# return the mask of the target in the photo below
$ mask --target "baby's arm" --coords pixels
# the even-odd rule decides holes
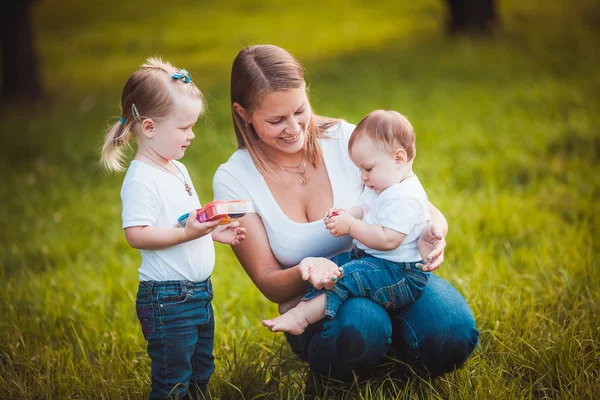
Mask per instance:
[[[131,247],[138,249],[149,250],[161,249],[170,247],[196,239],[212,232],[219,225],[220,219],[203,223],[201,223],[196,219],[197,211],[193,210],[190,214],[185,228],[175,228],[157,227],[149,225],[145,226],[136,226],[125,228],[125,233],[127,240]]]
[[[406,236],[406,234],[379,225],[367,223],[361,220],[355,219],[350,226],[349,233],[352,237],[359,241],[369,248],[376,250],[385,251],[392,250],[401,245]]]
[[[333,235],[337,237],[345,235],[349,235],[361,242],[366,246],[375,250],[387,251],[397,248],[403,241],[406,236],[406,234],[379,225],[366,223],[357,217],[362,217],[364,211],[359,207],[354,207],[347,211],[341,210],[337,210],[337,215],[332,213],[332,216],[325,220],[326,226]]]

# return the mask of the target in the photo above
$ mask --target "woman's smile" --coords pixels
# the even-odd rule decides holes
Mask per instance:
[[[300,136],[301,134],[301,132],[300,132],[294,136],[290,137],[279,137],[279,139],[288,144],[294,143]]]

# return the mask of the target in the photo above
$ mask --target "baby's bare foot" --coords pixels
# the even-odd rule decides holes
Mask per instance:
[[[287,312],[271,320],[263,320],[262,324],[269,329],[274,332],[288,332],[294,335],[299,335],[303,333],[305,329],[308,325],[308,322],[305,317],[300,314],[296,309],[292,309]]]

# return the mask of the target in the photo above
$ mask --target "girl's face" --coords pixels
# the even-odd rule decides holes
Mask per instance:
[[[290,154],[296,153],[302,150],[306,136],[306,132],[312,113],[304,87],[282,91],[275,91],[264,96],[261,100],[259,108],[251,114],[249,121],[252,125],[260,139],[266,144],[278,152]]]
[[[403,177],[403,173],[407,168],[406,153],[402,148],[392,152],[381,145],[377,145],[372,139],[363,134],[353,145],[351,149],[350,157],[354,164],[359,168],[363,184],[379,194],[394,184],[400,182]]]
[[[162,121],[154,121],[152,140],[148,142],[152,150],[162,158],[167,161],[181,159],[191,142],[196,137],[192,129],[198,119],[203,107],[203,102],[199,99],[195,99],[188,96],[179,94],[174,97],[174,111],[172,116]]]

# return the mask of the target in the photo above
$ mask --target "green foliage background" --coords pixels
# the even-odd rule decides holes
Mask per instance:
[[[312,1],[282,3],[277,1],[194,2],[45,0],[34,7],[37,46],[50,101],[40,106],[6,109],[0,117],[0,219],[5,227],[0,232],[0,398],[140,398],[149,392],[149,362],[134,309],[139,253],[128,247],[120,227],[120,177],[101,172],[97,164],[104,128],[119,116],[118,102],[122,87],[130,73],[149,56],[159,55],[192,72],[194,81],[207,94],[210,114],[195,127],[197,136],[184,159],[204,203],[211,200],[212,173],[236,149],[227,95],[231,61],[245,44],[272,43],[288,49],[300,59],[309,76],[313,106],[318,113],[355,122],[375,108],[395,109],[408,116],[417,131],[419,152],[415,167],[433,203],[444,212],[451,226],[445,264],[438,273],[463,293],[472,308],[481,332],[480,344],[464,368],[435,380],[398,376],[392,372],[350,385],[322,383],[316,393],[321,398],[591,398],[600,391],[598,239],[600,180],[600,89],[599,60],[600,8],[595,0],[498,2],[502,25],[492,38],[447,38],[443,32],[444,10],[441,0],[409,2]],[[260,318],[276,314],[276,308],[256,290],[226,246],[217,245],[217,264],[214,272],[217,370],[210,385],[213,398],[303,398],[307,367],[293,356],[282,339],[260,327]]]

